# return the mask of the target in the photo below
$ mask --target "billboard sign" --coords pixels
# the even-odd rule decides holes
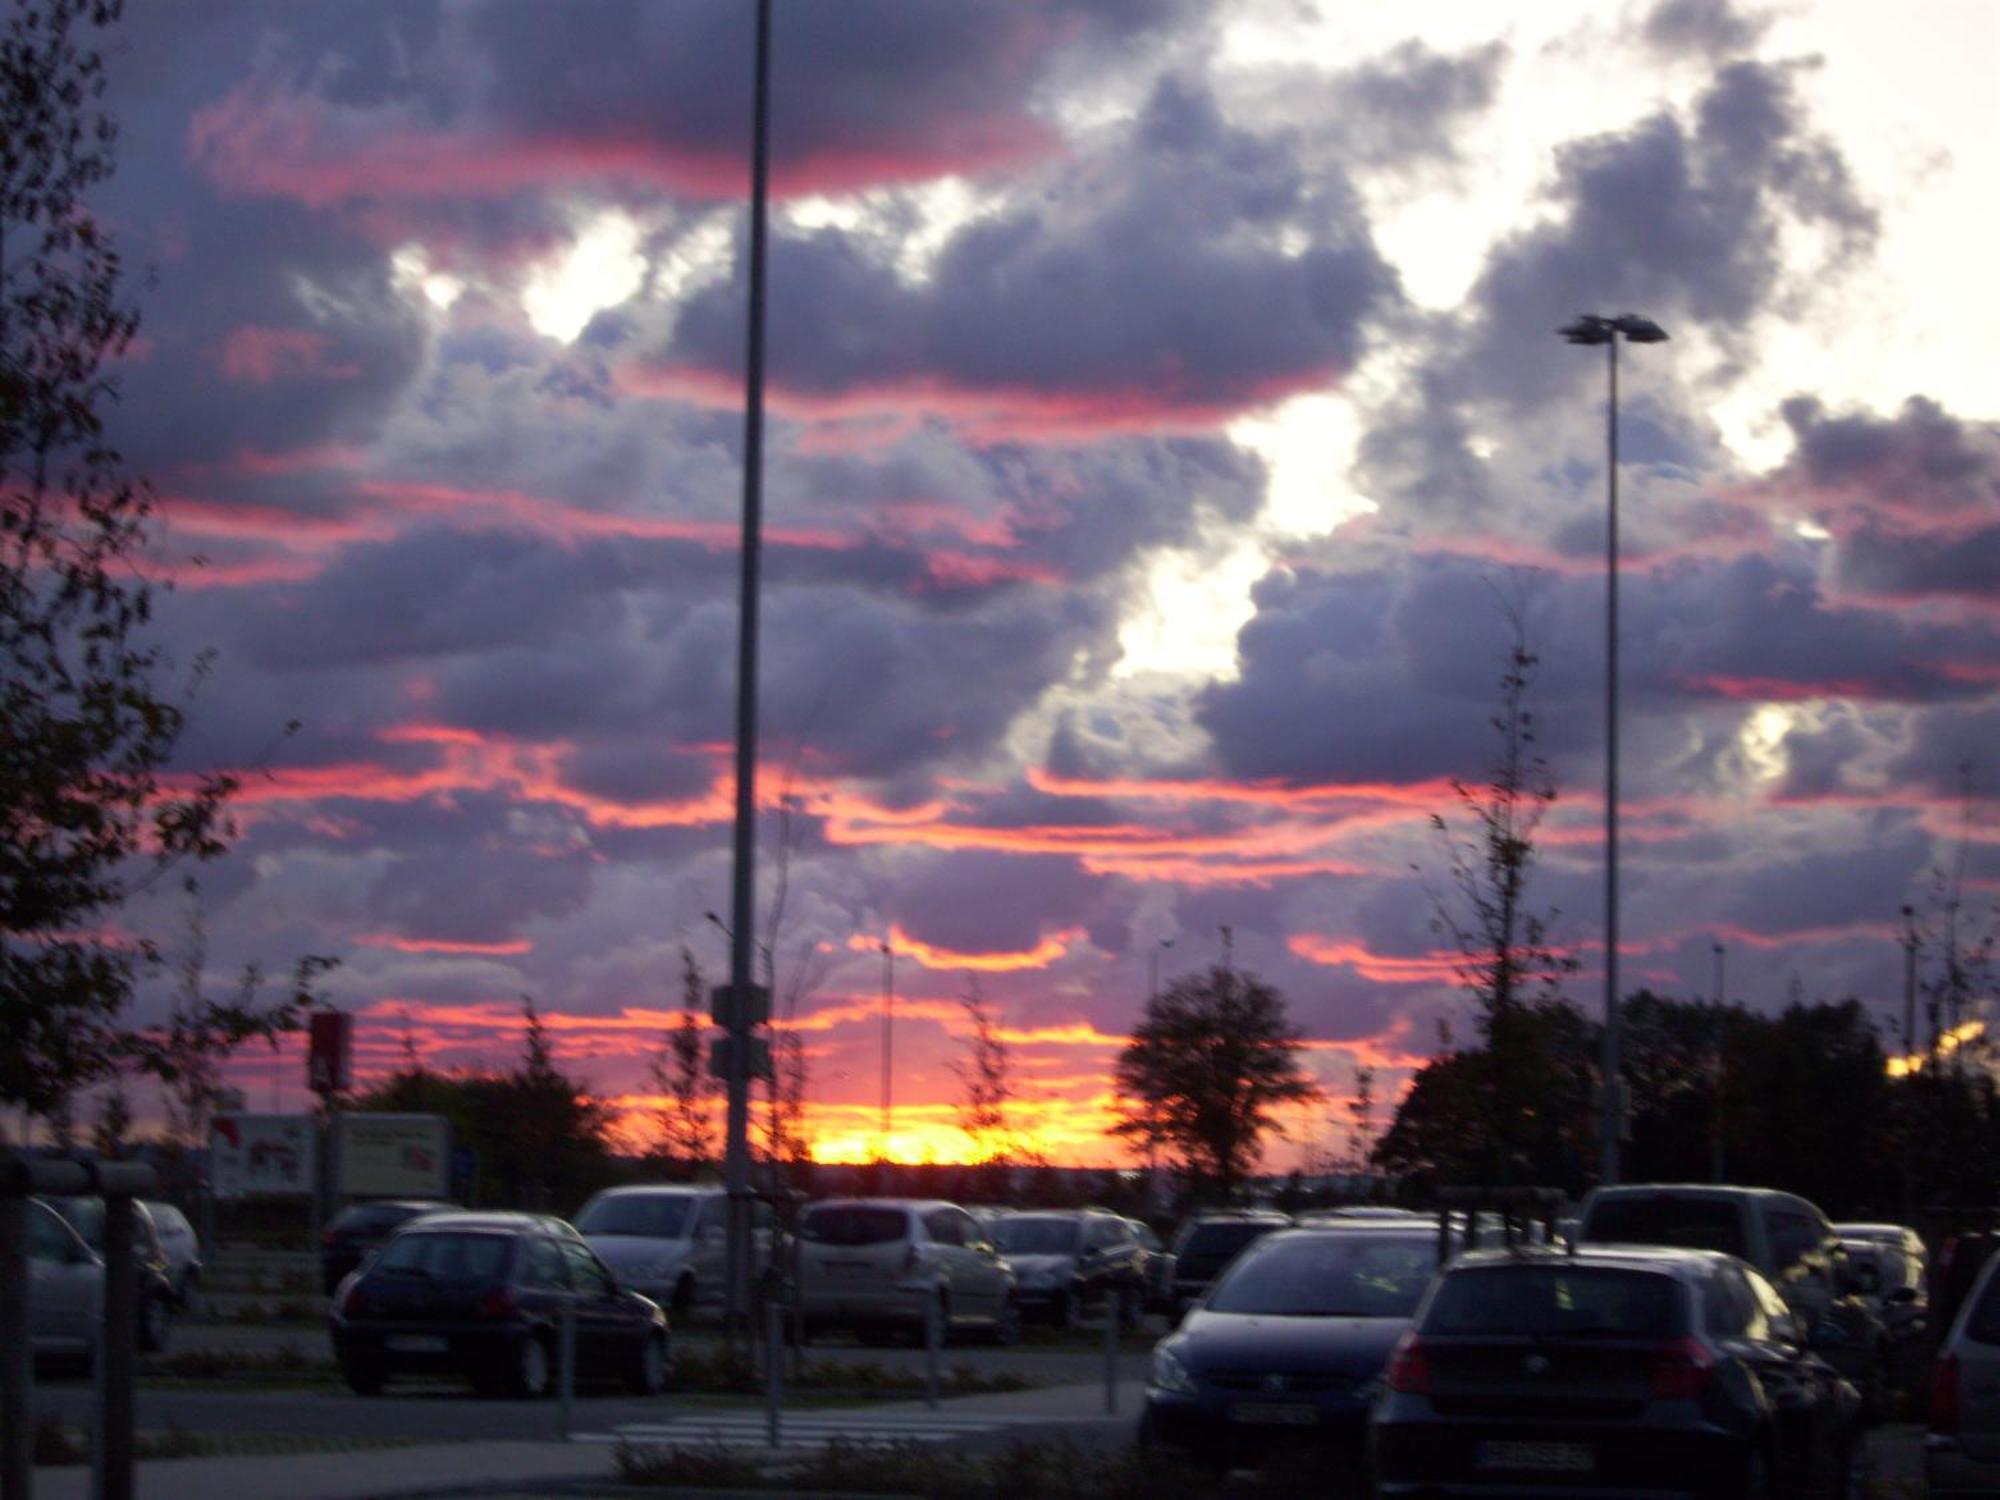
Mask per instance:
[[[452,1148],[449,1120],[439,1115],[353,1112],[337,1115],[335,1125],[336,1193],[351,1197],[445,1197],[449,1191]]]
[[[307,1197],[313,1194],[316,1181],[316,1133],[312,1116],[232,1112],[216,1114],[211,1123],[209,1170],[213,1193],[220,1198],[273,1197]]]

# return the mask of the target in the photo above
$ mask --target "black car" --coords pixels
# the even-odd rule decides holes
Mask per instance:
[[[1184,1452],[1219,1468],[1255,1463],[1276,1447],[1306,1440],[1331,1448],[1351,1466],[1360,1456],[1366,1420],[1391,1350],[1406,1328],[1435,1269],[1439,1236],[1421,1221],[1396,1226],[1350,1223],[1276,1230],[1257,1240],[1238,1256],[1178,1329],[1156,1345],[1148,1377],[1140,1440],[1149,1448]]]
[[[415,1199],[388,1199],[355,1202],[337,1214],[321,1235],[322,1282],[326,1295],[333,1295],[342,1280],[395,1231],[415,1219],[432,1214],[457,1210],[458,1205],[435,1200]]]
[[[1290,1216],[1276,1211],[1242,1210],[1203,1214],[1184,1223],[1174,1241],[1170,1316],[1177,1316],[1205,1292],[1216,1277],[1239,1251],[1265,1234],[1293,1223]]]
[[[1122,1326],[1135,1326],[1144,1312],[1147,1295],[1144,1249],[1129,1221],[1102,1211],[1026,1210],[997,1219],[991,1231],[995,1245],[1013,1267],[1017,1277],[1017,1300],[1024,1316],[1042,1317],[1062,1328],[1072,1327],[1086,1309],[1111,1310]]]
[[[1845,1494],[1859,1437],[1861,1400],[1854,1387],[1806,1345],[1806,1330],[1767,1281],[1746,1263],[1712,1250],[1593,1246],[1570,1252],[1544,1248],[1469,1252],[1439,1275],[1388,1365],[1385,1391],[1370,1418],[1371,1456],[1380,1496],[1765,1497],[1778,1493]]]
[[[137,1282],[137,1310],[136,1345],[141,1352],[156,1353],[164,1351],[170,1338],[172,1313],[179,1302],[169,1263],[151,1214],[143,1202],[133,1200],[134,1230],[133,1249]],[[97,1196],[51,1196],[41,1200],[69,1224],[93,1252],[102,1258],[105,1247],[105,1199]]]
[[[372,1260],[348,1281],[330,1314],[330,1332],[344,1380],[357,1394],[373,1394],[400,1373],[458,1373],[483,1394],[547,1395],[557,1382],[562,1313],[573,1314],[577,1381],[618,1379],[640,1394],[655,1394],[666,1386],[669,1351],[669,1322],[657,1303],[621,1287],[586,1243],[567,1225],[538,1214],[450,1213],[420,1217],[390,1238]]]

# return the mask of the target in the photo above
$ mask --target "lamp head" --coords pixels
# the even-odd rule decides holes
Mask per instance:
[[[1629,312],[1611,320],[1618,331],[1624,335],[1629,343],[1654,343],[1666,341],[1669,336],[1657,323],[1645,317]]]
[[[1614,335],[1611,325],[1604,317],[1585,313],[1557,331],[1571,344],[1594,345],[1610,342]]]

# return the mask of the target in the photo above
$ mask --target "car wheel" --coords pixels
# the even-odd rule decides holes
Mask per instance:
[[[1077,1323],[1075,1300],[1073,1293],[1068,1290],[1058,1294],[1051,1304],[1050,1316],[1053,1326],[1059,1331],[1069,1331],[1075,1328]]]
[[[628,1387],[633,1393],[644,1396],[657,1396],[666,1389],[668,1381],[668,1346],[664,1335],[654,1333],[647,1337],[634,1357],[627,1381]]]
[[[991,1333],[991,1342],[997,1346],[1008,1347],[1020,1342],[1022,1321],[1019,1303],[1015,1297],[1009,1295],[1004,1298]]]
[[[167,1301],[164,1295],[149,1295],[142,1300],[139,1317],[138,1344],[140,1351],[148,1353],[158,1353],[165,1350],[170,1334],[170,1319]]]
[[[386,1375],[381,1366],[370,1361],[354,1360],[341,1364],[341,1373],[344,1382],[354,1394],[362,1396],[373,1396],[381,1393],[386,1384]]]
[[[690,1320],[695,1302],[696,1286],[692,1276],[684,1276],[675,1283],[669,1304],[669,1314],[677,1325]]]
[[[548,1395],[552,1386],[552,1362],[546,1340],[536,1335],[522,1336],[515,1348],[510,1384],[512,1395],[533,1400]]]
[[[1775,1500],[1776,1492],[1768,1452],[1760,1441],[1752,1446],[1745,1460],[1742,1477],[1737,1492],[1739,1500]]]

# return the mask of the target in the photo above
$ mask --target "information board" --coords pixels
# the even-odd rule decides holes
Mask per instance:
[[[336,1115],[335,1133],[336,1193],[344,1197],[402,1197],[443,1198],[448,1194],[452,1144],[449,1120],[439,1115],[354,1112]]]
[[[232,1112],[218,1114],[212,1118],[209,1163],[211,1189],[218,1198],[273,1197],[311,1197],[316,1180],[316,1133],[312,1116]]]

